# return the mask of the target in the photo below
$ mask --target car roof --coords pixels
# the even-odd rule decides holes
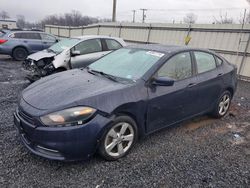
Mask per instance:
[[[206,49],[196,48],[194,48],[186,46],[171,45],[155,44],[137,44],[135,45],[130,45],[126,47],[129,48],[134,48],[146,50],[151,51],[155,51],[167,54],[171,53],[184,51],[189,50],[196,50],[201,51],[212,52]]]
[[[87,39],[102,38],[106,38],[115,39],[119,39],[117,37],[113,37],[101,35],[85,35],[83,36],[72,37],[75,38],[83,40]]]
[[[5,33],[10,33],[8,34],[13,33],[46,33],[44,31],[32,30],[20,30],[16,29],[18,30],[6,30]],[[48,34],[47,32],[46,34]],[[49,35],[51,35],[50,33]]]

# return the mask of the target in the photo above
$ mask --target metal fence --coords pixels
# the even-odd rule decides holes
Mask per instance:
[[[123,38],[126,42],[135,43],[157,43],[173,45],[185,45],[185,43],[189,46],[193,47],[206,48],[216,51],[238,67],[238,73],[242,79],[250,79],[250,24],[243,25],[239,24],[195,24],[191,25],[181,24],[157,24],[111,23],[104,23],[81,27],[71,27],[48,25],[45,26],[45,31],[60,37],[71,37],[85,35],[105,35],[119,37]]]

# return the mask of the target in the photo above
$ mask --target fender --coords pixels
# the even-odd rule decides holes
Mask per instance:
[[[54,61],[52,62],[55,68],[57,69],[61,67],[62,67],[68,70],[69,69],[70,69],[69,65],[70,57],[70,49],[66,49],[68,50],[65,50],[61,53],[54,57]]]

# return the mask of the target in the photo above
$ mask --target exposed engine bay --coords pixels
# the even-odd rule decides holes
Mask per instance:
[[[37,61],[30,59],[26,59],[23,63],[23,67],[27,73],[26,78],[32,82],[37,80],[41,78],[42,77],[49,75],[55,72],[56,69],[55,68],[53,64],[54,57],[50,57],[48,58],[44,58]]]
[[[25,69],[26,73],[26,77],[29,81],[33,82],[41,78],[42,77],[47,76],[54,73],[60,72],[65,70],[70,69],[69,63],[70,59],[70,51],[68,50],[63,51],[62,53],[57,54],[53,51],[48,49],[46,50],[40,51],[29,56],[27,58],[23,63],[23,68]]]

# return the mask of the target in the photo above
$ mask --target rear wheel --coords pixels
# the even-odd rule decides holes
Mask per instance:
[[[229,91],[225,91],[220,97],[212,113],[213,116],[217,118],[221,118],[221,117],[225,116],[229,109],[231,102],[231,93]]]
[[[104,135],[99,147],[99,154],[104,158],[107,160],[116,160],[123,157],[128,154],[128,153],[133,146],[137,138],[137,129],[136,124],[133,119],[127,116],[120,116],[115,119],[115,120],[107,130],[104,134]]]
[[[21,61],[26,59],[28,55],[28,53],[26,49],[22,47],[18,47],[14,49],[12,53],[12,57],[16,60]]]

